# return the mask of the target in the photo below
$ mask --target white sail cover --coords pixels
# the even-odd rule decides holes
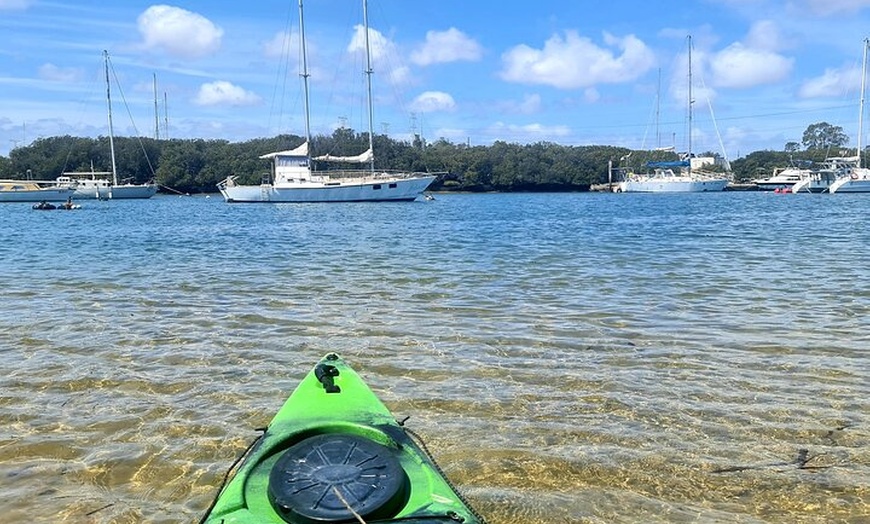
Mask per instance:
[[[292,150],[288,150],[266,154],[259,157],[259,158],[264,159],[271,159],[280,156],[294,156],[298,157],[301,156],[303,157],[308,155],[308,143],[307,141],[302,144],[296,148]]]
[[[315,160],[324,161],[350,163],[364,163],[371,162],[374,157],[372,149],[369,149],[362,154],[355,156],[334,156],[328,154],[316,157]]]

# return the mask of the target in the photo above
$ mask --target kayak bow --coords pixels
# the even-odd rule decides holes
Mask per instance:
[[[446,523],[485,524],[483,520],[453,487],[421,443],[417,443],[410,432],[404,429],[354,370],[335,354],[328,354],[308,373],[275,416],[264,433],[239,461],[230,480],[223,487],[201,523],[216,524],[299,524],[369,522],[390,522],[438,524]]]

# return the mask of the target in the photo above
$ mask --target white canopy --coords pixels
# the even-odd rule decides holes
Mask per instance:
[[[371,162],[374,157],[372,149],[369,149],[362,154],[355,156],[334,156],[329,154],[315,157],[315,160],[322,161],[340,162],[349,163],[364,163]]]

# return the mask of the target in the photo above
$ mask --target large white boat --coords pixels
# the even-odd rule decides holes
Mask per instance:
[[[811,176],[812,171],[808,169],[803,169],[792,167],[781,169],[776,169],[770,177],[763,178],[755,180],[755,184],[759,190],[766,191],[791,190],[795,184]]]
[[[0,180],[0,202],[59,202],[66,201],[73,196],[74,191],[71,187],[59,185],[55,182],[51,181],[23,180]]]
[[[629,173],[625,175],[624,180],[618,183],[617,192],[645,192],[649,193],[670,192],[696,192],[723,191],[729,183],[729,179],[712,173],[706,173],[691,169],[692,162],[686,160],[675,162],[651,162],[646,164],[653,172],[642,174]]]
[[[721,173],[704,171],[703,166],[716,163],[712,157],[695,158],[692,153],[692,105],[694,101],[692,93],[692,50],[691,35],[687,38],[688,60],[688,131],[687,135],[688,149],[679,161],[659,162],[650,162],[646,163],[647,173],[640,173],[624,172],[623,179],[616,188],[617,192],[668,193],[677,192],[710,192],[723,191],[730,182],[730,177]],[[725,167],[728,171],[728,164],[726,159]]]
[[[825,193],[830,192],[833,185],[839,179],[846,177],[848,178],[855,168],[859,159],[858,157],[829,157],[824,162],[823,167],[817,170],[812,170],[809,175],[794,184],[791,190],[794,193]]]
[[[865,193],[870,192],[870,170],[861,166],[864,102],[866,83],[866,79],[868,55],[868,46],[870,46],[870,39],[865,38],[864,42],[861,91],[859,107],[857,150],[854,167],[839,174],[838,178],[830,185],[829,193]]]
[[[158,185],[152,181],[144,183],[136,183],[131,180],[119,181],[116,160],[114,143],[111,93],[111,85],[109,73],[109,57],[108,52],[104,50],[109,137],[111,160],[111,171],[105,172],[96,172],[92,170],[88,172],[64,172],[57,180],[58,184],[74,188],[74,198],[79,199],[147,199],[152,197],[157,193]]]
[[[273,160],[269,180],[259,185],[242,185],[237,182],[237,176],[231,175],[217,185],[226,202],[348,202],[413,201],[434,181],[437,175],[430,173],[408,173],[375,169],[373,146],[372,75],[368,22],[367,1],[363,0],[363,13],[365,33],[367,93],[368,97],[369,150],[355,156],[339,156],[325,155],[312,157],[309,148],[311,137],[309,114],[309,80],[304,26],[303,1],[299,0],[301,50],[305,108],[306,141],[294,149],[267,154],[259,158]],[[368,169],[344,170],[313,170],[315,163],[368,165]]]

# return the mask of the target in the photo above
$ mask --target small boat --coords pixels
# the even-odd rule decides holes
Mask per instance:
[[[53,204],[50,203],[46,201],[42,201],[32,206],[32,209],[37,210],[55,210],[57,207]]]
[[[267,428],[230,470],[229,477],[199,524],[240,523],[312,524],[316,523],[391,522],[445,524],[484,524],[483,518],[476,513],[452,485],[415,435],[403,427],[353,369],[336,354],[328,354],[307,374],[272,420]]]

